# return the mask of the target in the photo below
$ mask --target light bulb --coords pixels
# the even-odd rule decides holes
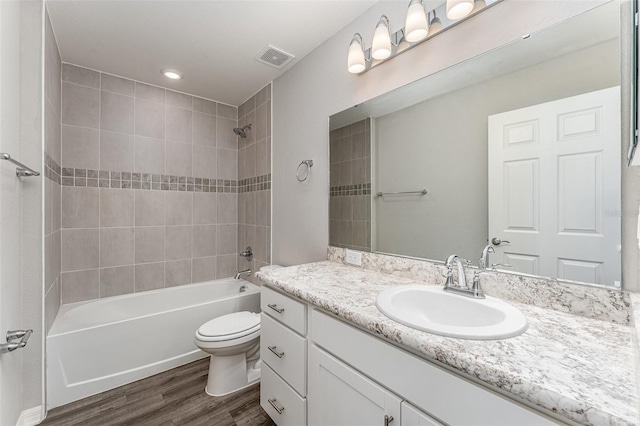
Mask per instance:
[[[471,13],[475,13],[480,10],[486,7],[487,6],[485,0],[475,0],[473,9]]]
[[[413,43],[421,40],[427,37],[428,33],[428,23],[422,0],[411,0],[408,9],[405,24],[405,39],[409,42]]]
[[[365,70],[366,64],[365,57],[362,44],[362,39],[360,34],[356,33],[352,39],[349,47],[348,58],[348,71],[355,74],[359,73]]]
[[[470,14],[474,7],[474,0],[447,0],[446,5],[446,15],[448,19],[455,20],[461,19]]]
[[[443,29],[443,25],[440,19],[436,16],[434,11],[434,16],[431,20],[430,22],[429,35],[431,35],[435,34]]]
[[[383,15],[377,25],[374,34],[372,44],[372,57],[376,59],[381,60],[388,58],[391,54],[391,43],[389,29],[389,22],[387,17]]]
[[[165,77],[175,80],[181,80],[183,77],[182,73],[176,70],[172,69],[162,69],[161,72]]]

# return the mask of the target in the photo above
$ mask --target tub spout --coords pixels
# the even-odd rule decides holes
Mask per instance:
[[[251,275],[252,272],[251,269],[247,269],[242,271],[237,271],[237,272],[234,277],[234,279],[240,279],[241,276],[247,275]]]

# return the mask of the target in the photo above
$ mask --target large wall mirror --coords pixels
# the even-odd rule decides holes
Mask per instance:
[[[621,151],[621,125],[620,4],[613,1],[534,34],[454,66],[330,117],[330,245],[440,261],[454,253],[476,263],[485,244],[494,244],[495,252],[490,261],[506,271],[616,287],[621,283],[621,169],[627,158]]]

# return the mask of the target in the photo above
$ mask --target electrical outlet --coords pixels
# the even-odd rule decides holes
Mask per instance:
[[[345,258],[346,262],[353,265],[360,266],[362,265],[362,253],[354,250],[346,249],[346,254]]]

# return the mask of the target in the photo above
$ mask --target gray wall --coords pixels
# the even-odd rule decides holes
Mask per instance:
[[[475,261],[488,241],[487,168],[487,117],[491,115],[614,86],[620,85],[620,76],[618,52],[619,41],[617,39],[483,83],[459,90],[376,119],[377,165],[374,169],[377,176],[377,186],[380,190],[397,191],[428,188],[428,196],[388,197],[376,199],[376,251],[444,261],[449,254],[454,253]]]
[[[232,129],[237,126],[238,108],[64,63],[62,71],[61,154],[61,302],[66,303],[155,289],[231,276],[236,272],[237,240],[238,141]]]
[[[328,240],[328,145],[329,141],[328,120],[329,116],[371,98],[443,69],[451,65],[558,22],[602,3],[597,1],[567,1],[551,2],[506,0],[498,5],[378,67],[360,76],[349,74],[346,69],[346,52],[354,32],[371,32],[381,14],[388,14],[393,32],[403,25],[407,5],[401,2],[380,2],[315,50],[274,82],[273,167],[273,263],[289,265],[325,259]],[[312,178],[302,185],[295,180],[296,167],[303,159],[314,159]]]

